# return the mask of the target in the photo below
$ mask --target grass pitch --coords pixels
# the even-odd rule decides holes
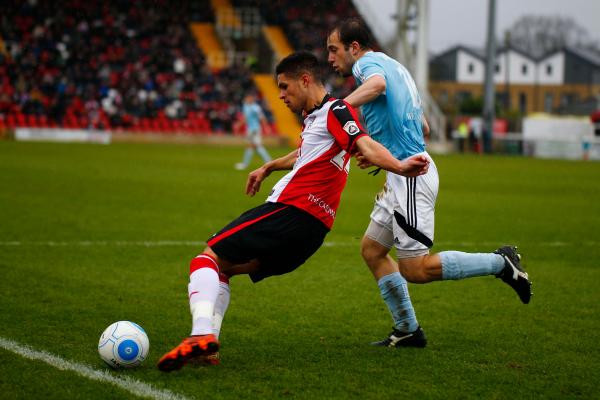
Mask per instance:
[[[418,318],[430,340],[426,349],[385,349],[369,347],[368,342],[385,337],[392,323],[374,282],[359,256],[359,240],[366,226],[373,198],[384,180],[353,168],[334,227],[322,249],[296,272],[253,285],[246,276],[232,279],[232,297],[222,333],[222,364],[217,367],[187,368],[167,375],[154,368],[157,359],[190,332],[186,286],[189,260],[202,250],[204,240],[242,212],[262,202],[281,173],[273,173],[256,199],[243,196],[246,173],[233,170],[233,164],[241,158],[243,149],[179,145],[115,144],[111,146],[0,142],[0,336],[105,371],[96,349],[99,334],[112,322],[125,319],[142,324],[150,338],[150,356],[142,368],[109,373],[133,378],[191,399],[261,398],[309,399],[480,398],[597,398],[599,391],[600,295],[597,287],[600,279],[600,163],[554,161],[504,157],[436,156],[441,182],[437,206],[435,250],[491,251],[503,244],[517,244],[535,286],[531,305],[522,305],[509,287],[491,277],[409,286]],[[0,348],[0,392],[3,398],[77,398],[86,399],[135,398],[130,392],[34,361]],[[288,149],[272,150],[278,156]]]

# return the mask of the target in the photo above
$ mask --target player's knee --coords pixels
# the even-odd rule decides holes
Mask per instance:
[[[415,267],[416,266],[409,267],[401,264],[399,267],[400,272],[407,281],[411,283],[425,283],[425,276],[421,268]]]
[[[426,283],[441,279],[435,266],[428,260],[428,256],[424,256],[409,260],[405,259],[399,263],[399,269],[404,278],[411,283]]]
[[[203,268],[208,268],[214,270],[218,275],[220,272],[218,262],[216,258],[214,253],[205,251],[194,258],[190,261],[189,270],[190,275],[196,271]]]
[[[361,256],[369,265],[375,261],[386,257],[389,250],[385,248],[372,240],[365,237],[361,243]]]

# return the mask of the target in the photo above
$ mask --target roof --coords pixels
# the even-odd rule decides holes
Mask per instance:
[[[593,51],[572,46],[566,46],[561,49],[549,52],[540,57],[534,57],[522,50],[514,46],[502,46],[496,50],[496,55],[511,51],[518,53],[518,54],[535,62],[539,62],[555,54],[563,52],[568,52],[585,60],[598,67],[600,67],[600,54]],[[438,58],[443,57],[453,52],[463,51],[483,61],[486,59],[486,53],[485,49],[460,45],[456,45],[436,55],[434,55],[429,59],[432,61]]]
[[[540,61],[553,55],[563,52],[568,52],[573,54],[593,64],[597,67],[600,67],[600,54],[587,49],[578,48],[573,46],[566,46],[561,49],[551,51],[539,58],[539,62]]]
[[[503,46],[497,49],[496,55],[501,54],[510,51],[517,53],[525,58],[526,58],[537,63],[540,59],[534,57],[526,52],[522,50],[517,47],[508,45],[510,46]]]
[[[469,47],[462,45],[456,45],[432,57],[431,60],[435,60],[435,59],[443,57],[451,53],[460,51],[461,50],[471,55],[476,58],[478,58],[483,61],[485,60],[485,52],[480,49]]]
[[[434,59],[445,56],[453,52],[461,50],[483,61],[485,61],[487,57],[486,50],[485,48],[480,48],[461,45],[456,45],[431,58]],[[533,61],[537,61],[535,58],[523,51],[513,46],[504,46],[496,49],[496,55],[504,53],[508,51],[512,51],[521,55]]]

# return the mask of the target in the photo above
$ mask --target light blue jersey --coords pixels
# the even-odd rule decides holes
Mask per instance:
[[[262,111],[260,107],[257,103],[244,103],[242,109],[246,122],[248,132],[254,132],[259,131],[261,126],[260,121],[263,115]]]
[[[361,109],[367,129],[372,138],[382,144],[398,159],[402,159],[424,151],[425,145],[422,129],[422,120],[423,114],[420,98],[415,83],[407,69],[398,62],[383,53],[371,51],[362,56],[353,66],[352,72],[358,86],[374,75],[381,75],[386,81],[386,91],[372,101],[362,106]]]

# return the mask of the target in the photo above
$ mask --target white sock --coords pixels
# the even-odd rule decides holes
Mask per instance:
[[[205,267],[195,270],[190,276],[190,281],[188,288],[189,300],[193,323],[191,335],[204,335],[212,333],[212,321],[216,303],[219,292],[219,279],[218,274],[214,269]]]
[[[219,283],[219,293],[215,304],[213,316],[212,321],[212,330],[214,335],[219,338],[222,322],[225,314],[229,305],[230,299],[230,288],[228,283],[221,281]]]

